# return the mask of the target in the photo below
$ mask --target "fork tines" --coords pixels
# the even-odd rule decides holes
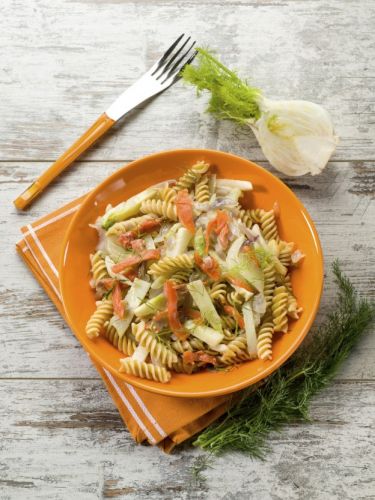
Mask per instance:
[[[186,37],[185,34],[181,34],[151,69],[151,76],[153,76],[163,84],[170,80],[174,81],[180,78],[180,73],[184,67],[192,62],[197,53],[197,50],[192,50],[196,42],[195,40],[191,40],[190,36]]]

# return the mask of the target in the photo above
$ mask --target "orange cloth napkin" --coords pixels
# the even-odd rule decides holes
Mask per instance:
[[[103,380],[133,438],[138,444],[146,441],[153,445],[159,445],[164,451],[169,452],[178,444],[196,434],[222,415],[229,406],[232,398],[227,396],[200,399],[171,397],[158,395],[132,386],[109,372],[93,360],[92,361]],[[31,224],[21,228],[24,237],[16,246],[17,250],[57,308],[61,315],[65,318],[59,287],[59,275],[58,268],[63,237],[70,221],[84,198],[80,198]]]

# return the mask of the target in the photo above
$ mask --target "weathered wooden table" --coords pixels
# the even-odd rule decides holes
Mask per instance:
[[[216,49],[228,65],[239,68],[272,98],[303,98],[323,103],[331,113],[341,140],[335,157],[321,176],[283,179],[303,201],[315,220],[323,244],[327,276],[319,320],[323,319],[335,296],[329,265],[336,256],[361,293],[374,298],[375,88],[375,5],[374,1],[285,0],[188,0],[183,3],[170,0],[53,0],[2,0],[0,20],[0,138],[1,212],[0,463],[0,499],[177,498],[274,499],[375,499],[374,438],[375,336],[367,334],[332,385],[315,399],[311,409],[312,424],[290,426],[270,439],[271,451],[264,463],[233,453],[214,460],[204,479],[193,480],[190,469],[202,451],[186,448],[169,457],[155,448],[134,445],[102,383],[73,335],[14,251],[19,227],[85,193],[121,165],[137,157],[163,149],[183,147],[208,147],[233,152],[268,166],[250,133],[229,123],[218,123],[202,113],[206,100],[196,100],[193,91],[180,83],[128,119],[48,189],[27,213],[16,213],[11,201],[95,119],[117,95],[150,65],[161,51],[182,31],[191,32],[201,43]]]

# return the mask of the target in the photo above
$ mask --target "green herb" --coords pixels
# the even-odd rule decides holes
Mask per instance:
[[[287,423],[302,420],[309,421],[308,408],[312,397],[329,383],[367,327],[375,317],[375,304],[363,299],[359,299],[350,281],[342,273],[337,260],[333,265],[333,270],[339,290],[338,299],[326,322],[314,333],[309,344],[299,350],[293,358],[278,370],[256,391],[250,388],[243,392],[241,400],[220,420],[209,427],[199,435],[193,444],[216,454],[228,450],[246,451],[252,457],[263,458],[267,448],[266,439],[271,431],[278,431]]]
[[[245,124],[249,122],[254,122],[260,117],[259,100],[261,93],[258,89],[249,86],[246,81],[241,80],[236,73],[230,70],[221,63],[209,52],[199,47],[197,58],[198,66],[187,65],[183,71],[182,76],[185,82],[196,86],[199,95],[203,90],[208,90],[211,94],[207,110],[218,118],[231,120],[241,124]]]
[[[264,248],[259,246],[259,247],[255,248],[254,251],[256,257],[259,263],[262,270],[263,270],[268,266],[273,263],[274,259],[274,255],[268,250]]]
[[[207,479],[203,472],[208,468],[212,468],[212,455],[200,455],[195,458],[193,464],[190,469],[191,474],[194,484],[201,487],[205,483]]]
[[[113,286],[111,289],[103,293],[102,299],[108,299],[112,293],[113,289]]]

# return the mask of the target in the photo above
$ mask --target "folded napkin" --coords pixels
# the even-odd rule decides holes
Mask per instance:
[[[138,444],[146,441],[152,445],[159,445],[164,451],[169,452],[178,444],[194,435],[214,421],[226,411],[232,400],[231,396],[225,396],[201,399],[169,397],[156,394],[134,387],[112,374],[92,359],[94,365],[98,371],[131,434]],[[31,224],[21,228],[24,237],[16,246],[17,250],[57,308],[61,315],[65,318],[59,287],[59,275],[58,268],[63,237],[70,221],[82,202],[82,197]]]

